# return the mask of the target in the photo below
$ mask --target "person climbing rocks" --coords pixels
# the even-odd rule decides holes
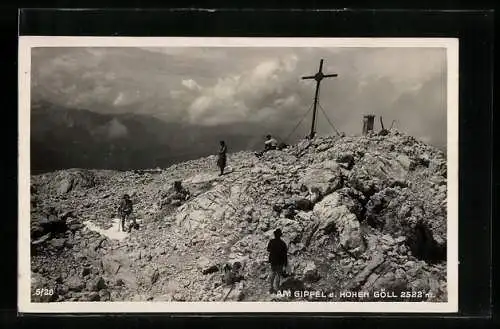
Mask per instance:
[[[260,152],[256,152],[255,154],[257,157],[261,157],[265,152],[272,150],[276,150],[278,146],[278,142],[277,141],[272,135],[268,134],[264,143],[264,150]]]
[[[131,214],[133,210],[132,200],[131,202],[130,197],[128,194],[124,194],[118,209],[121,220],[121,225],[122,231],[126,231],[125,228],[125,223]],[[129,226],[129,233],[130,231],[132,226]],[[134,218],[134,226],[136,225],[135,220]]]
[[[224,141],[220,141],[220,146],[218,154],[217,164],[218,168],[219,166],[220,172],[219,176],[222,176],[224,174],[224,170],[226,165],[227,158],[226,155],[227,151],[227,147]]]
[[[274,231],[274,239],[270,240],[267,247],[267,251],[269,252],[269,261],[271,265],[271,269],[270,284],[271,286],[269,292],[274,294],[279,289],[281,282],[282,277],[284,277],[285,268],[288,264],[287,251],[287,247],[284,241],[281,240],[282,232],[279,228]]]

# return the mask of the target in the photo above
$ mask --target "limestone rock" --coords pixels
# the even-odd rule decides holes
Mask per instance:
[[[363,252],[365,248],[363,237],[361,231],[360,224],[355,215],[351,213],[347,207],[342,205],[338,206],[338,201],[339,199],[337,194],[333,194],[326,197],[320,202],[316,204],[313,211],[315,216],[319,219],[320,223],[318,229],[325,233],[323,234],[338,233],[340,243],[345,249],[358,254]]]
[[[281,228],[288,248],[289,274],[282,282],[282,288],[291,290],[322,289],[339,290],[346,289],[427,289],[433,292],[427,301],[445,301],[447,297],[446,275],[447,203],[446,154],[391,128],[385,135],[329,137],[317,136],[280,150],[267,152],[259,159],[249,150],[228,154],[230,169],[226,175],[218,176],[215,155],[175,164],[167,168],[130,171],[95,170],[89,171],[73,169],[31,176],[31,239],[32,295],[39,286],[56,286],[56,301],[154,301],[158,300],[175,301],[269,301],[274,298],[267,293],[270,268],[266,246],[276,228]],[[134,207],[133,215],[141,227],[118,238],[106,236],[116,227],[116,208],[124,192],[130,194]],[[181,181],[190,197],[171,198],[167,206],[162,195],[176,181]],[[230,266],[232,274],[224,279],[223,265]]]
[[[50,246],[56,249],[60,249],[64,248],[66,240],[67,239],[62,238],[58,238],[56,239],[52,239],[50,242]]]
[[[315,282],[319,280],[320,276],[317,268],[314,262],[310,261],[306,263],[303,273],[304,281],[307,282]]]
[[[78,292],[82,290],[85,286],[84,282],[78,277],[76,276],[72,276],[65,281],[65,283],[68,287],[69,290],[72,291]]]

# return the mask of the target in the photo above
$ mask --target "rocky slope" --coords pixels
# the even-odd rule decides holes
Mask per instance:
[[[324,291],[329,300],[385,300],[373,298],[373,292],[382,290],[395,292],[391,301],[446,301],[446,158],[444,153],[396,131],[391,131],[386,135],[372,135],[364,137],[318,137],[311,141],[305,140],[282,151],[270,151],[258,160],[252,152],[241,152],[228,155],[229,173],[218,178],[214,156],[182,163],[160,170],[119,172],[109,171],[67,170],[32,176],[32,297],[34,301],[94,301],[98,300],[155,301],[289,301],[303,298],[276,296],[268,293],[268,268],[266,246],[275,228],[281,228],[289,248],[290,274],[283,283],[283,288],[292,291],[311,289]],[[91,223],[111,233],[119,198],[129,192],[134,203],[134,213],[140,225],[123,239],[112,239],[90,229],[84,223]],[[176,179],[190,192],[188,199],[165,205],[162,201]],[[365,291],[371,293],[369,298],[358,299],[338,294],[342,291]],[[50,296],[36,296],[36,288],[52,288],[55,293]],[[412,295],[400,295],[405,291],[416,292]]]

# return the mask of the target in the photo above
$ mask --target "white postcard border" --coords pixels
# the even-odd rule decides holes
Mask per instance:
[[[19,36],[19,60],[18,163],[18,186],[19,190],[18,217],[18,312],[23,313],[175,313],[274,313],[289,312],[334,313],[343,312],[392,313],[449,313],[458,312],[458,129],[458,39],[446,38],[238,38],[130,37],[73,37]],[[32,47],[438,47],[447,49],[447,202],[447,302],[440,303],[418,302],[71,302],[31,303],[30,240],[30,89],[31,51]]]

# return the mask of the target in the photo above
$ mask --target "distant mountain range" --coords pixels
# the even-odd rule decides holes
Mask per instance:
[[[176,163],[217,153],[219,140],[225,140],[229,147],[230,152],[242,150],[259,148],[267,131],[265,127],[254,125],[248,123],[212,126],[198,126],[189,124],[171,123],[149,116],[134,114],[102,114],[83,109],[71,109],[45,101],[32,102],[31,117],[31,169],[33,174],[69,168],[111,169],[123,170],[165,167]]]

